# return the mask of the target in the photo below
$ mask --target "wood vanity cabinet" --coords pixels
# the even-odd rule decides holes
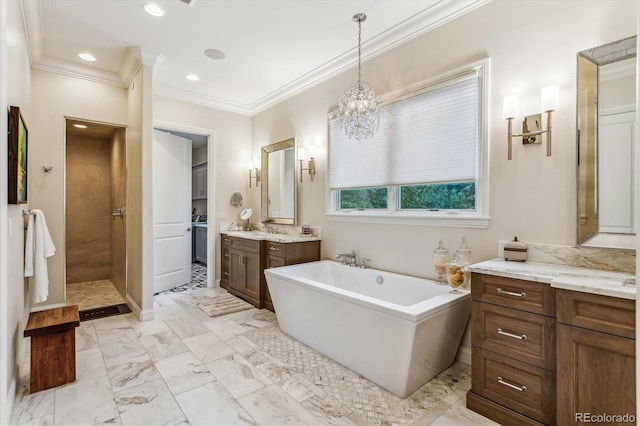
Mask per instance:
[[[286,242],[288,243],[259,240],[255,240],[221,234],[221,287],[227,289],[230,293],[242,298],[259,308],[264,307],[273,311],[273,306],[264,274],[264,269],[306,262],[320,260],[320,241]]]
[[[555,349],[556,329],[554,289],[547,284],[496,276],[473,273],[471,290],[472,302],[471,324],[472,352],[472,386],[467,395],[467,407],[504,425],[528,425],[555,424],[556,412],[556,354]]]
[[[222,235],[222,265],[221,286],[232,294],[242,298],[257,307],[261,307],[260,285],[262,272],[264,268],[264,258],[262,255],[261,245],[262,241],[239,238]]]
[[[311,241],[284,243],[279,242],[265,241],[266,257],[266,268],[271,268],[302,263],[320,260],[320,241]],[[262,274],[262,306],[274,312],[274,308],[264,274]]]
[[[472,350],[472,386],[467,395],[467,408],[505,425],[566,425],[587,423],[584,416],[635,414],[635,301],[587,293],[552,288],[547,284],[476,273],[472,273],[472,304],[471,324]],[[583,413],[583,421],[575,415]]]
[[[594,416],[605,414],[614,416],[627,414],[636,416],[635,394],[635,300],[631,300],[566,290],[557,290],[557,354],[558,379],[557,390],[557,421],[559,425],[582,423],[577,421],[576,413],[589,413]],[[629,422],[613,420],[610,424],[629,424]]]

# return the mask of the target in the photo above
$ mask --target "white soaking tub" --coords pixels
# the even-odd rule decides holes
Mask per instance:
[[[471,300],[468,291],[451,295],[449,286],[439,285],[433,281],[372,269],[353,268],[327,260],[264,270],[280,327],[284,332],[404,399],[453,363],[470,314]]]

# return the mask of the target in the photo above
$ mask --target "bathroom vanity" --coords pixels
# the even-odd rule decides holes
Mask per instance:
[[[273,306],[263,272],[265,268],[270,268],[320,260],[320,237],[302,237],[280,234],[271,234],[260,232],[229,231],[221,234],[221,280],[220,285],[232,294],[242,298],[258,308],[266,308],[273,311]]]
[[[579,423],[577,416],[616,415],[635,414],[635,286],[624,285],[632,278],[631,274],[532,262],[518,263],[493,260],[472,265],[472,312],[471,316],[472,358],[472,386],[467,395],[467,407],[502,424],[561,425]]]

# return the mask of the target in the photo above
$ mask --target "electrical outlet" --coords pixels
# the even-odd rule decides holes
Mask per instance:
[[[217,214],[217,218],[219,221],[228,220],[228,215],[226,211],[219,211]]]

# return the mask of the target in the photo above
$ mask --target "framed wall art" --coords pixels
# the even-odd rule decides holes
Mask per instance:
[[[28,131],[18,106],[9,106],[8,134],[8,204],[22,204],[27,203],[27,161]]]

